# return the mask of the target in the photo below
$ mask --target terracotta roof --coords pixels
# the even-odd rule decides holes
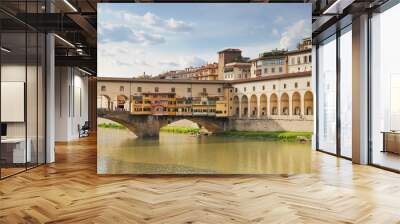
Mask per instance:
[[[250,82],[259,81],[274,80],[290,78],[303,77],[311,76],[311,70],[306,72],[292,73],[288,73],[277,75],[272,75],[253,78],[244,79],[236,80],[201,80],[179,79],[148,79],[126,78],[103,77],[97,77],[98,81],[121,82],[131,82],[154,83],[172,83],[195,84],[233,84]]]
[[[297,49],[297,50],[288,51],[286,54],[288,55],[300,53],[309,52],[311,53],[312,49],[305,49],[301,50]]]
[[[119,82],[132,82],[151,83],[174,83],[193,84],[209,84],[207,83],[214,84],[223,84],[227,82],[223,80],[201,80],[181,79],[150,79],[130,78],[125,78],[105,77],[97,77],[97,80],[100,81]]]
[[[251,63],[235,62],[231,62],[233,63],[229,63],[224,66],[226,67],[247,67],[251,66]]]
[[[241,52],[241,50],[240,49],[228,48],[223,50],[222,50],[217,53],[228,52]]]

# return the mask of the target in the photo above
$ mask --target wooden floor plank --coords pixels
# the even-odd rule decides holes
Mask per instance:
[[[156,176],[158,177],[121,175],[111,176],[100,176],[96,174],[96,138],[91,137],[66,144],[57,144],[56,153],[56,163],[43,166],[0,181],[0,223],[154,223],[400,223],[400,175],[368,166],[355,165],[348,161],[318,152],[313,152],[312,173],[293,175],[273,175],[207,176]]]

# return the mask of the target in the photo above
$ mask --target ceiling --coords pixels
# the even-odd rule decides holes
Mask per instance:
[[[158,2],[204,2],[204,0],[177,0],[173,1],[165,0],[144,1],[124,0],[1,0],[0,5],[0,19],[2,31],[7,32],[18,32],[27,28],[43,32],[53,32],[57,34],[56,41],[56,65],[61,65],[78,66],[96,74],[97,60],[97,3]],[[360,11],[382,4],[385,0],[266,0],[256,0],[252,1],[234,0],[229,1],[223,0],[217,0],[211,2],[249,2],[290,3],[311,3],[313,16],[313,38],[319,34],[348,14],[355,14]]]

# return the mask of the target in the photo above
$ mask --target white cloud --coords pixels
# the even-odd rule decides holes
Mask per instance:
[[[158,62],[159,65],[164,66],[165,66],[170,69],[176,69],[180,67],[180,64],[173,61],[166,60],[162,60]]]
[[[138,41],[144,45],[154,45],[158,44],[165,43],[165,38],[158,34],[155,34],[147,33],[143,31],[140,31],[135,33],[135,37],[137,38],[137,42]]]
[[[147,32],[156,32],[160,33],[171,32],[185,32],[193,29],[193,24],[180,20],[171,17],[169,18],[163,18],[156,15],[150,12],[147,12],[142,15],[137,14],[120,10],[103,10],[108,17],[104,17],[108,19],[100,20],[101,21],[107,20],[107,22],[99,24],[101,30],[101,26],[125,26],[125,27],[137,30],[144,30]]]
[[[286,49],[290,48],[294,48],[296,45],[302,38],[307,37],[311,35],[311,24],[309,24],[304,20],[300,20],[291,25],[287,27],[283,33],[281,34],[280,43],[279,41],[280,48],[286,48]]]
[[[184,22],[185,21],[177,20],[173,19],[175,18],[171,18],[167,20],[166,21],[166,28],[167,26],[170,31],[188,31],[192,29],[192,25]]]
[[[189,56],[185,57],[181,57],[180,60],[181,67],[198,67],[207,64],[207,61],[197,56]]]
[[[137,44],[128,42],[105,42],[98,45],[98,73],[99,77],[109,76],[116,77],[135,77],[144,73],[151,75],[157,75],[165,71],[183,69],[192,66],[200,66],[206,64],[208,61],[213,63],[216,59],[216,54],[200,54],[193,57],[192,53],[186,54],[181,52],[167,51],[158,51],[157,47],[149,52],[142,49],[138,49]]]

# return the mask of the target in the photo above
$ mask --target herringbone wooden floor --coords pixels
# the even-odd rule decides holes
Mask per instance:
[[[57,145],[57,163],[40,167],[22,174],[0,181],[0,223],[179,223],[374,223],[400,223],[400,175],[367,166],[353,165],[348,161],[313,151],[313,174],[302,175],[228,176],[189,176],[185,177],[169,176],[148,177],[128,176],[96,176],[96,143],[94,138],[87,138],[81,141]]]

